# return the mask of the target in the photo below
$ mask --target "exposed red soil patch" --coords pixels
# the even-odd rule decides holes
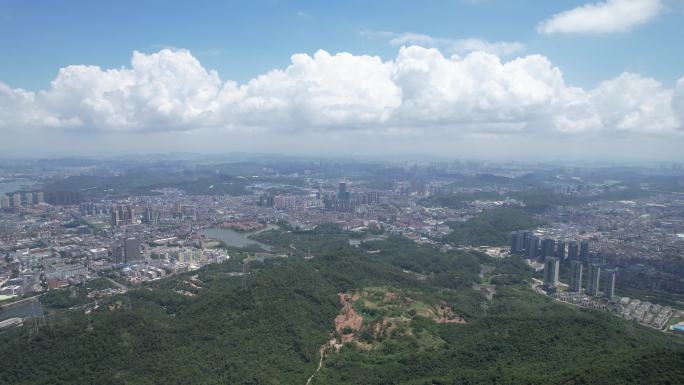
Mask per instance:
[[[358,295],[351,295],[343,293],[338,293],[339,298],[342,309],[339,315],[335,319],[335,329],[341,336],[341,342],[346,343],[351,342],[354,338],[354,334],[360,330],[363,324],[363,319],[356,311],[353,306],[353,303],[358,299]],[[345,329],[353,331],[350,333],[344,334]]]

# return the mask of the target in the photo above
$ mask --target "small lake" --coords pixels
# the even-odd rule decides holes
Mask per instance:
[[[232,229],[222,228],[208,228],[199,232],[209,238],[216,239],[222,241],[229,246],[236,247],[259,246],[266,250],[271,250],[270,246],[265,244],[248,238],[248,236],[259,231],[251,232],[239,232]]]

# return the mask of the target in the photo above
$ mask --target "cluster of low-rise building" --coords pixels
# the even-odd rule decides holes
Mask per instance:
[[[137,281],[156,279],[177,271],[226,260],[227,254],[222,250],[209,248],[202,238],[192,230],[193,222],[187,217],[152,223],[141,216],[135,213],[136,198],[126,201],[59,206],[43,203],[29,207],[9,208],[0,213],[0,295],[12,297],[22,297],[52,289],[75,285],[109,271],[120,271],[123,278],[133,277]],[[167,253],[160,252],[167,247]]]
[[[631,299],[628,297],[624,297],[618,302],[621,306],[621,314],[625,319],[634,320],[642,324],[651,326],[660,329],[664,328],[673,313],[673,309],[669,306],[664,306],[646,301],[641,301],[637,299]]]
[[[558,300],[585,308],[597,310],[607,310],[612,308],[607,302],[601,299],[581,293],[573,292],[567,292],[565,291],[561,292],[555,292],[552,297]]]

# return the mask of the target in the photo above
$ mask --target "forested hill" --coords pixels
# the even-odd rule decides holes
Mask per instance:
[[[304,254],[250,264],[250,275],[240,277],[241,265],[235,261],[172,277],[113,299],[88,315],[73,312],[58,317],[54,324],[43,325],[36,334],[29,326],[0,333],[0,384],[304,384],[318,366],[321,346],[326,352],[321,370],[313,377],[312,384],[535,384],[684,383],[684,351],[680,339],[603,314],[559,305],[532,292],[524,281],[531,275],[519,259],[494,260],[478,253],[446,253],[399,238],[368,243],[359,248],[350,247],[343,234],[285,233],[270,235],[298,250],[310,250],[314,257],[305,261]],[[479,282],[481,269],[488,272],[484,278],[496,286],[496,293],[490,300],[472,285]],[[346,342],[334,348],[326,344],[330,337]]]
[[[539,221],[534,219],[532,215],[522,210],[515,208],[500,207],[490,210],[486,210],[470,219],[465,222],[453,222],[448,224],[452,229],[451,233],[444,237],[444,240],[453,244],[464,245],[473,245],[478,246],[482,245],[497,246],[508,245],[510,241],[510,235],[512,231],[533,229],[543,224]]]

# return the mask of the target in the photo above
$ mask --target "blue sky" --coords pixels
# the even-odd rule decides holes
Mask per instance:
[[[564,0],[546,1],[534,0],[498,1],[494,0],[412,1],[276,1],[262,0],[225,2],[213,1],[44,1],[2,0],[0,6],[0,50],[4,54],[0,64],[0,80],[14,87],[37,89],[46,87],[59,68],[72,64],[91,64],[109,68],[129,65],[131,51],[153,52],[165,47],[187,48],[208,68],[216,69],[224,79],[244,81],[270,69],[286,67],[293,52],[312,53],[319,49],[335,52],[345,51],[357,54],[379,55],[386,59],[394,58],[397,49],[381,39],[363,37],[363,31],[411,32],[452,39],[476,37],[494,41],[516,41],[525,44],[524,53],[541,53],[562,69],[569,83],[586,87],[629,70],[671,84],[684,74],[684,16],[675,3],[654,21],[626,33],[582,36],[544,36],[535,31],[537,24],[556,13],[587,2]]]
[[[308,1],[261,0],[243,1],[52,1],[0,0],[0,135],[0,151],[17,155],[36,154],[47,155],[149,152],[151,142],[157,151],[271,151],[321,155],[421,153],[510,159],[593,158],[684,159],[684,0],[584,0]],[[107,142],[106,148],[92,144]]]

